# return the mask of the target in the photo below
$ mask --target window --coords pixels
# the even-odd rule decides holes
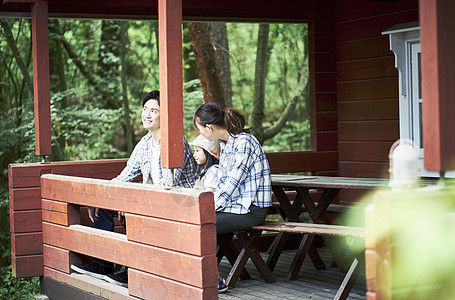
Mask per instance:
[[[395,64],[399,72],[399,107],[400,139],[409,139],[413,141],[419,149],[420,153],[419,161],[420,167],[420,176],[425,177],[438,177],[439,173],[426,171],[423,164],[424,152],[423,146],[422,123],[422,106],[421,83],[421,56],[420,33],[419,27],[417,22],[396,25],[382,34],[389,34],[391,49],[395,54]],[[455,177],[455,172],[447,172],[446,176],[451,177]]]

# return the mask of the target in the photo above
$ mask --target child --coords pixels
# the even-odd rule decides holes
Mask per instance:
[[[219,176],[218,175],[218,168],[220,149],[220,145],[218,140],[212,142],[208,140],[200,134],[193,142],[189,143],[193,147],[194,151],[193,156],[197,164],[197,167],[195,175],[196,182],[194,188],[204,189],[204,190],[213,192],[218,183]]]

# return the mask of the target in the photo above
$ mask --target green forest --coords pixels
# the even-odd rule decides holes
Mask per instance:
[[[158,23],[154,21],[130,21],[67,19],[49,19],[50,84],[52,129],[52,155],[47,161],[108,159],[128,157],[137,141],[145,134],[140,118],[142,99],[147,92],[159,88],[159,70]],[[310,150],[310,129],[308,91],[309,70],[308,69],[307,24],[201,23],[183,23],[183,82],[184,130],[188,141],[197,135],[192,125],[193,112],[204,102],[212,101],[228,107],[233,107],[245,114],[248,124],[267,152]],[[35,147],[31,21],[27,19],[0,19],[0,148],[2,172],[0,180],[0,254],[0,299],[30,299],[39,292],[38,279],[14,279],[11,274],[8,185],[8,165],[12,163],[39,162],[43,158],[35,156]]]

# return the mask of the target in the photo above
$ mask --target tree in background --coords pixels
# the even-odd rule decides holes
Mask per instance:
[[[191,42],[196,58],[196,62],[205,102],[215,102],[224,106],[233,106],[241,110],[248,116],[249,124],[252,128],[252,132],[263,145],[268,140],[265,147],[269,151],[289,151],[310,149],[310,138],[308,98],[308,63],[307,30],[306,25],[258,24],[194,23],[188,23]],[[231,58],[235,61],[234,70],[238,72],[231,76]],[[229,43],[234,44],[233,51],[229,52]],[[272,38],[269,39],[270,27],[272,25]],[[271,72],[269,67],[272,58]],[[257,37],[253,37],[257,29]],[[234,84],[231,77],[235,77]],[[231,92],[234,85],[235,92]]]
[[[201,86],[205,102],[214,102],[224,106],[226,102],[224,98],[222,82],[219,73],[219,69],[216,57],[211,34],[211,23],[190,22],[187,24],[189,31],[189,35],[194,52]]]

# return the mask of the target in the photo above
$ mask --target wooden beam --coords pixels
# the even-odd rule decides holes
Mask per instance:
[[[160,82],[160,113],[161,135],[161,163],[164,168],[179,168],[183,167],[184,156],[183,153],[183,89],[182,66],[182,5],[181,0],[159,0],[158,4],[159,34],[159,60]]]
[[[46,3],[49,1],[47,0],[3,0],[3,3]]]
[[[424,150],[424,164],[426,170],[433,171],[455,170],[455,131],[455,120],[453,116],[455,112],[455,57],[452,52],[455,47],[455,19],[453,15],[455,8],[455,2],[451,0],[420,0],[420,15],[421,53],[422,95],[422,119]]]
[[[196,195],[192,189],[183,188],[177,187],[169,189],[152,185],[146,185],[130,183],[123,183],[104,180],[82,178],[48,174],[41,177],[41,195],[43,199],[66,202],[83,206],[90,206],[108,209],[130,213],[200,225],[215,223],[213,196],[212,192],[207,192]]]
[[[48,26],[48,3],[36,3],[32,5],[32,41],[33,63],[34,98],[35,126],[35,154],[41,156],[52,155],[50,108],[49,61]]]

